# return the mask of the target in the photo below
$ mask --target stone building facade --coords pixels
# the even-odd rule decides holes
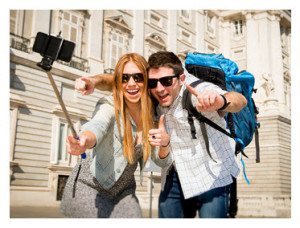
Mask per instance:
[[[291,10],[152,10],[10,10],[10,178],[10,205],[59,205],[63,187],[67,178],[79,158],[67,155],[65,148],[65,137],[69,132],[66,121],[46,74],[35,65],[42,59],[39,54],[32,52],[32,48],[37,32],[50,33],[56,35],[60,32],[63,37],[77,43],[71,63],[55,62],[52,71],[55,81],[69,112],[76,131],[90,119],[96,103],[100,96],[105,96],[109,94],[97,91],[91,96],[83,96],[74,89],[74,80],[82,76],[89,76],[105,72],[112,73],[119,57],[126,52],[136,52],[147,58],[153,53],[159,50],[174,51],[183,61],[187,52],[221,53],[227,58],[234,60],[238,65],[240,70],[247,70],[255,76],[257,93],[253,95],[259,110],[258,120],[261,126],[259,131],[260,153],[260,163],[255,163],[255,146],[253,142],[245,149],[250,159],[245,159],[247,175],[251,183],[247,184],[241,175],[238,179],[238,192],[239,206],[238,217],[290,217],[291,211],[291,60]],[[160,173],[145,172],[143,185],[137,187],[137,193],[142,207],[147,211],[151,207],[156,210],[160,187]],[[152,205],[150,205],[150,189],[152,193]]]

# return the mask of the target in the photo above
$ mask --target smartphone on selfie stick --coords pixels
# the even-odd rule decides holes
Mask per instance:
[[[52,65],[56,60],[60,60],[66,62],[70,62],[74,51],[75,45],[73,42],[63,39],[60,35],[56,36],[49,35],[38,31],[33,47],[33,51],[41,54],[43,58],[41,62],[37,63],[37,67],[38,66],[45,70],[59,102],[72,133],[73,137],[79,140],[79,138],[76,132],[70,119],[69,115],[62,99],[56,85],[51,73]],[[80,155],[82,159],[86,158],[86,154],[84,153]]]

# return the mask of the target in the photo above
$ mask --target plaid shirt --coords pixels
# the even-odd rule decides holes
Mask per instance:
[[[185,199],[193,197],[215,188],[225,186],[232,183],[232,176],[237,177],[240,170],[235,154],[235,141],[231,138],[218,131],[206,124],[205,123],[209,140],[210,151],[212,156],[217,162],[216,164],[209,156],[206,150],[205,143],[200,129],[200,125],[198,121],[194,119],[194,123],[196,130],[196,135],[197,139],[192,139],[190,130],[190,126],[187,120],[187,111],[183,109],[181,104],[183,92],[186,88],[186,85],[198,79],[193,76],[186,73],[186,78],[179,95],[174,101],[172,105],[168,107],[164,107],[158,106],[157,110],[160,115],[165,113],[165,126],[170,138],[170,143],[171,151],[169,155],[173,159],[166,159],[173,162],[162,168],[162,189],[163,189],[168,171],[172,164],[174,164],[178,174]],[[217,111],[208,113],[204,111],[203,115],[225,129],[226,125],[224,118],[219,116]],[[211,83],[203,82],[196,87],[198,91],[207,90],[214,90],[221,94],[228,92]],[[192,104],[197,104],[197,98],[193,96]]]

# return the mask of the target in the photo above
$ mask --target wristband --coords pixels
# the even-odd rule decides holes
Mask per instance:
[[[166,146],[160,145],[163,147],[168,147],[170,143],[170,138],[169,141],[167,145]]]
[[[225,95],[224,97],[221,93],[220,95],[224,100],[224,104],[220,109],[219,107],[218,111],[221,111],[227,108],[231,102],[227,102],[227,99],[225,97]]]

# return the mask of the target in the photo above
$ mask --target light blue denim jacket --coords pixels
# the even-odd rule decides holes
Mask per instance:
[[[109,190],[122,174],[128,163],[128,160],[124,157],[123,148],[123,140],[119,133],[116,120],[112,96],[109,96],[100,98],[96,105],[91,121],[83,125],[81,132],[86,131],[92,131],[96,137],[97,142],[93,150],[93,159],[90,168],[91,172],[102,186],[105,189]],[[158,159],[158,147],[153,147],[152,149],[153,159],[163,167],[165,164],[165,159]],[[135,142],[137,132],[137,128],[133,120],[131,119],[133,142]],[[143,166],[141,158],[139,161],[141,167],[140,180],[142,177]],[[120,123],[121,133],[123,134],[123,128],[121,120]]]

